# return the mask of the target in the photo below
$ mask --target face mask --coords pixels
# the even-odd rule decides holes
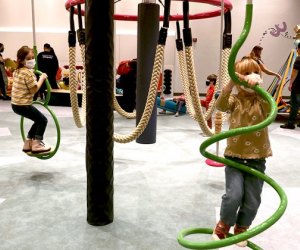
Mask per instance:
[[[209,86],[210,82],[209,80],[206,80],[206,86]]]
[[[0,52],[1,54],[4,50],[3,46],[0,50]]]
[[[26,60],[25,62],[25,66],[30,69],[33,69],[35,66],[35,59],[30,59],[32,60]]]
[[[250,79],[255,81],[260,84],[262,83],[262,79],[260,75],[255,73],[252,73],[244,77],[247,79]]]

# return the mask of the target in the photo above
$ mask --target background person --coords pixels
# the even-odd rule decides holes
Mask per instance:
[[[288,89],[291,93],[290,98],[290,110],[289,117],[287,123],[280,126],[281,128],[286,129],[295,129],[295,125],[298,113],[298,111],[300,107],[300,72],[299,74],[300,68],[300,43],[298,43],[297,48],[297,56],[295,61],[293,65],[293,68],[290,81],[288,88]],[[296,126],[300,127],[300,123]]]
[[[0,86],[1,94],[0,99],[6,100],[10,100],[10,98],[11,97],[7,96],[7,90],[8,80],[5,68],[5,62],[3,56],[2,58],[2,54],[4,51],[4,46],[1,42],[0,45]]]
[[[281,80],[281,76],[277,73],[273,71],[272,71],[266,67],[266,66],[263,62],[261,58],[262,50],[264,49],[261,46],[257,45],[255,46],[254,46],[249,56],[253,59],[259,64],[261,71],[268,75],[272,75],[276,76],[279,80]]]
[[[180,114],[181,109],[186,105],[185,95],[183,94],[179,95],[181,96],[174,96],[172,100],[169,101],[171,101],[175,103],[176,103],[175,109],[173,110],[177,110],[175,112],[175,117],[178,117]],[[162,109],[162,111],[159,111],[159,114],[167,114],[167,113],[166,109]],[[160,96],[161,100],[164,100],[164,96]]]
[[[207,78],[206,85],[208,88],[207,90],[205,99],[201,100],[201,106],[206,108],[207,111],[209,107],[209,105],[214,96],[215,86],[217,79],[217,75],[213,74],[210,74]],[[212,120],[210,117],[207,121],[207,126],[208,124],[209,128],[212,128]]]
[[[124,90],[123,91],[123,95],[121,99],[120,100],[120,106],[127,112],[133,112],[136,106],[136,87],[137,67],[137,61],[138,60],[134,59],[128,62],[128,72],[124,73],[118,72],[122,75],[116,80],[116,88]]]
[[[176,97],[176,95],[173,99],[173,100],[176,104],[176,110],[175,117],[178,117],[182,108],[182,107],[186,105],[185,96],[184,94],[181,95]]]
[[[37,57],[38,69],[42,72],[46,73],[48,76],[48,80],[52,89],[58,89],[58,87],[56,81],[56,76],[59,66],[58,60],[52,47],[48,43],[44,43],[44,51],[39,53]],[[45,85],[43,85],[39,92],[40,96],[43,100],[43,95],[46,89]]]

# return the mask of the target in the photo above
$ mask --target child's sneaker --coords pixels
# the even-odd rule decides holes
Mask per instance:
[[[250,227],[244,226],[240,226],[236,224],[234,228],[234,235],[237,235],[242,233],[246,231],[248,231],[246,230]],[[246,247],[248,243],[248,242],[249,241],[246,240],[242,241],[238,243],[236,243],[236,245],[242,247]]]
[[[226,238],[229,232],[230,228],[230,226],[226,224],[222,221],[220,220],[217,224],[213,232],[213,235],[212,236],[214,240],[221,240]]]
[[[32,139],[26,139],[24,142],[23,148],[22,151],[26,153],[31,152],[32,148]]]
[[[32,143],[32,148],[31,150],[33,154],[36,154],[50,151],[51,149],[51,147],[45,145],[43,141],[39,140],[33,140]]]

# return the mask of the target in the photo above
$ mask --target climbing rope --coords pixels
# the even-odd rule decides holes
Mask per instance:
[[[185,54],[183,48],[183,42],[180,35],[180,28],[179,21],[176,21],[177,33],[176,45],[177,51],[177,59],[178,57],[180,76],[183,87],[188,114],[194,119],[196,119],[195,116],[195,112],[193,108],[192,98],[190,94],[188,77],[187,70],[185,62],[186,61],[185,56]]]
[[[205,157],[235,168],[239,169],[260,178],[274,188],[280,198],[280,202],[279,206],[273,215],[257,226],[241,234],[232,236],[222,240],[217,241],[193,242],[185,239],[184,237],[193,234],[203,233],[206,234],[211,234],[214,230],[206,228],[197,228],[185,229],[180,232],[178,238],[178,243],[187,248],[194,249],[213,249],[228,246],[242,241],[247,240],[264,231],[270,227],[280,219],[287,207],[287,196],[283,190],[273,179],[258,171],[241,164],[235,162],[212,154],[206,151],[206,150],[210,145],[219,141],[230,137],[253,132],[264,128],[273,122],[276,117],[277,111],[277,107],[273,98],[264,90],[260,86],[255,86],[253,89],[269,103],[271,110],[267,118],[262,122],[253,126],[234,129],[220,133],[209,138],[200,145],[200,152]],[[238,51],[248,36],[251,26],[253,9],[252,0],[247,0],[246,9],[246,16],[243,30],[239,38],[232,49],[229,60],[228,65],[229,74],[232,80],[240,85],[247,86],[247,82],[241,82],[236,75],[234,69],[234,65]],[[262,249],[248,240],[248,242],[248,247],[252,249]]]
[[[188,75],[188,80],[190,84],[190,87],[189,87],[193,105],[195,112],[195,118],[204,134],[208,136],[212,136],[214,134],[212,130],[207,126],[206,120],[203,113],[202,108],[199,101],[199,90],[198,90],[196,77],[193,56],[193,51],[192,46],[189,46],[185,47],[186,58],[186,62]]]
[[[114,109],[118,112],[116,113],[118,113],[123,116],[129,119],[135,119],[136,117],[136,111],[131,112],[127,112],[120,106],[116,97],[114,93],[113,100]]]
[[[166,0],[164,8],[164,15],[163,26],[160,30],[159,35],[158,42],[155,55],[154,62],[148,94],[145,106],[145,108],[137,126],[133,132],[128,135],[122,135],[114,134],[114,141],[121,143],[126,143],[134,140],[138,138],[142,134],[146,127],[149,121],[153,111],[154,104],[156,101],[157,91],[158,85],[163,63],[165,46],[169,24],[170,10],[171,0]]]
[[[188,80],[189,86],[189,93],[191,97],[192,102],[195,113],[194,119],[197,121],[201,129],[205,135],[209,136],[213,135],[213,133],[206,123],[199,100],[199,94],[196,77],[193,53],[192,42],[192,36],[191,29],[189,26],[189,1],[183,1],[183,10],[184,22],[183,37],[185,48],[185,60],[187,73],[187,77],[183,76],[183,80]],[[178,51],[178,46],[177,49]],[[191,104],[190,107],[191,109]]]
[[[158,42],[156,50],[153,69],[147,98],[144,111],[136,128],[131,134],[127,135],[122,135],[114,134],[114,140],[117,142],[124,143],[129,142],[137,138],[142,134],[146,127],[149,121],[153,111],[154,103],[156,102],[157,92],[158,85],[163,63],[164,57],[164,52],[167,35],[168,27],[169,29],[169,24],[170,10],[171,0],[166,0],[164,8],[164,15],[163,26],[160,30],[159,35]]]
[[[178,52],[177,50],[177,54],[179,65],[180,74],[181,80],[183,87],[185,98],[186,105],[188,113],[192,119],[196,120],[195,111],[193,107],[192,99],[189,88],[189,84],[186,66],[185,61],[185,55],[183,50],[179,50]]]
[[[221,70],[220,75],[221,73],[221,78],[220,80],[218,76],[216,87],[217,85],[216,89],[221,89],[230,81],[230,77],[228,71],[228,63],[231,51],[231,48],[224,48],[222,51]],[[206,119],[210,117],[214,109],[215,109],[216,99],[213,99],[210,104],[209,107],[209,108],[205,114],[205,117]],[[222,126],[224,123],[228,118],[228,116],[226,112],[221,112],[222,116]],[[220,83],[218,85],[218,81],[219,79]]]
[[[127,143],[133,141],[141,135],[145,129],[150,119],[156,98],[156,94],[157,86],[161,70],[163,60],[164,50],[164,46],[158,45],[157,47],[151,81],[145,109],[139,123],[135,129],[128,135],[121,135],[114,132],[114,141],[121,143]],[[70,55],[70,91],[71,100],[73,115],[75,122],[78,127],[82,127],[85,123],[86,111],[86,88],[84,83],[82,86],[83,93],[82,104],[82,109],[81,111],[82,115],[79,114],[79,110],[77,96],[77,92],[76,71],[75,60],[76,56],[75,53],[76,49],[73,47],[69,47]],[[135,112],[131,114],[122,110],[114,96],[114,106],[118,109],[120,113],[129,118],[135,118]]]
[[[157,93],[156,95],[158,83],[162,67],[164,51],[165,46],[163,45],[157,45],[156,53],[155,56],[155,60],[153,68],[149,90],[146,102],[144,111],[140,120],[136,128],[128,135],[120,135],[115,133],[114,135],[114,139],[116,142],[123,143],[127,143],[132,141],[139,137],[142,134],[146,127],[150,119],[156,99]]]
[[[144,131],[150,119],[156,99],[157,92],[157,88],[162,67],[164,55],[165,45],[169,23],[169,13],[170,7],[165,8],[165,15],[164,26],[161,28],[159,40],[156,50],[153,69],[147,98],[144,111],[140,120],[134,131],[127,135],[121,135],[114,132],[114,141],[121,143],[128,143],[138,138]],[[70,20],[69,43],[69,48],[70,88],[70,96],[73,115],[75,123],[77,127],[82,127],[85,125],[86,115],[86,87],[85,74],[83,72],[82,87],[82,91],[83,93],[81,114],[79,110],[77,95],[76,66],[76,40],[74,22],[73,18],[75,9],[73,5],[70,8]],[[85,56],[84,35],[83,37],[84,31],[82,27],[82,21],[80,4],[77,5],[77,13],[79,17],[79,42],[80,44],[82,61],[85,62]],[[128,113],[121,108],[114,94],[113,102],[115,110],[120,114],[131,119],[136,117],[136,112]],[[168,0],[166,6],[171,4],[169,0]],[[85,71],[85,65],[83,71]]]
[[[222,36],[222,43],[220,47],[222,48],[220,55],[221,59],[220,62],[219,76],[217,79],[215,90],[221,89],[229,82],[230,78],[228,71],[228,63],[232,45],[231,24],[231,12],[229,11],[223,15],[224,17],[225,24],[224,29]],[[213,99],[210,103],[207,111],[205,115],[206,120],[211,117],[212,114],[215,108],[216,100],[217,99]],[[227,121],[227,113],[218,111],[218,118],[219,120],[221,116],[222,118],[222,122],[221,127],[224,123],[226,119]],[[215,133],[217,133],[216,130],[220,129],[219,128],[215,128]],[[222,1],[222,6],[223,8],[224,1]],[[221,28],[223,23],[224,22],[221,22]]]
[[[183,86],[185,97],[187,109],[189,114],[194,120],[198,121],[197,119],[201,119],[201,115],[196,115],[196,114],[190,91],[190,85],[195,84],[197,83],[189,83],[185,61],[185,56],[183,50],[179,50],[177,53],[179,63],[180,75]],[[221,79],[217,78],[217,83],[216,81],[215,89],[223,88],[224,84],[224,83],[228,82],[230,78],[227,70],[228,66],[228,61],[230,53],[230,49],[226,49],[222,50],[221,74]],[[208,110],[205,112],[204,116],[204,120],[206,121],[211,117],[213,112],[214,112],[215,108],[216,99],[212,99],[212,101],[210,102]],[[226,113],[222,112],[222,125],[226,119],[227,121],[227,117]]]
[[[215,99],[211,101],[210,105],[206,113],[204,115],[203,113],[201,105],[199,101],[198,93],[199,93],[197,85],[198,86],[196,78],[193,53],[192,45],[191,32],[188,21],[189,11],[189,5],[188,1],[183,2],[184,22],[184,28],[183,32],[184,34],[185,52],[183,52],[183,48],[182,43],[180,40],[179,24],[177,21],[177,31],[178,37],[176,41],[178,59],[180,68],[180,74],[183,85],[185,95],[186,99],[187,109],[189,114],[193,119],[197,121],[201,129],[205,135],[210,136],[214,134],[212,130],[208,126],[206,122],[211,116],[214,110],[215,106]],[[221,70],[227,67],[228,59],[230,53],[225,53],[231,50],[227,46],[222,53],[221,66]],[[231,28],[231,22],[230,13],[228,13],[225,20],[226,24],[224,35],[227,35]],[[222,79],[217,78],[215,89],[219,89],[220,83],[223,83],[228,77],[228,73],[223,70]],[[224,114],[224,120],[226,117]],[[231,42],[229,45],[231,46]]]
[[[76,36],[74,20],[74,15],[75,9],[73,5],[70,9],[70,28],[68,40],[69,46],[69,68],[70,74],[69,78],[70,78],[69,84],[70,96],[71,107],[72,107],[73,118],[77,127],[80,128],[86,125],[86,91],[85,68],[85,31],[83,27],[81,6],[79,3],[77,6],[77,10],[79,29],[77,30],[77,34],[80,47],[81,55],[83,64],[82,83],[82,107],[80,113],[78,101],[77,94],[78,85],[76,77]]]
[[[78,128],[84,127],[86,123],[86,86],[85,81],[83,82],[82,80],[82,105],[81,110],[80,112],[78,101],[77,92],[78,86],[76,78],[76,47],[69,47],[69,61],[70,79],[69,83],[70,97],[71,104],[73,116],[75,123]],[[83,72],[85,70],[85,66],[84,68]]]

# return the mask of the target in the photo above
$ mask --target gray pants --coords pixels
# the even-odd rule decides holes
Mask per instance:
[[[256,215],[261,202],[261,194],[263,186],[264,181],[252,175],[232,167],[226,166],[225,171],[226,189],[226,193],[222,197],[222,201],[220,215],[221,220],[226,224],[232,226],[237,223],[240,226],[250,226]],[[265,159],[250,160],[246,160],[234,158],[228,158],[264,173],[265,169]]]

